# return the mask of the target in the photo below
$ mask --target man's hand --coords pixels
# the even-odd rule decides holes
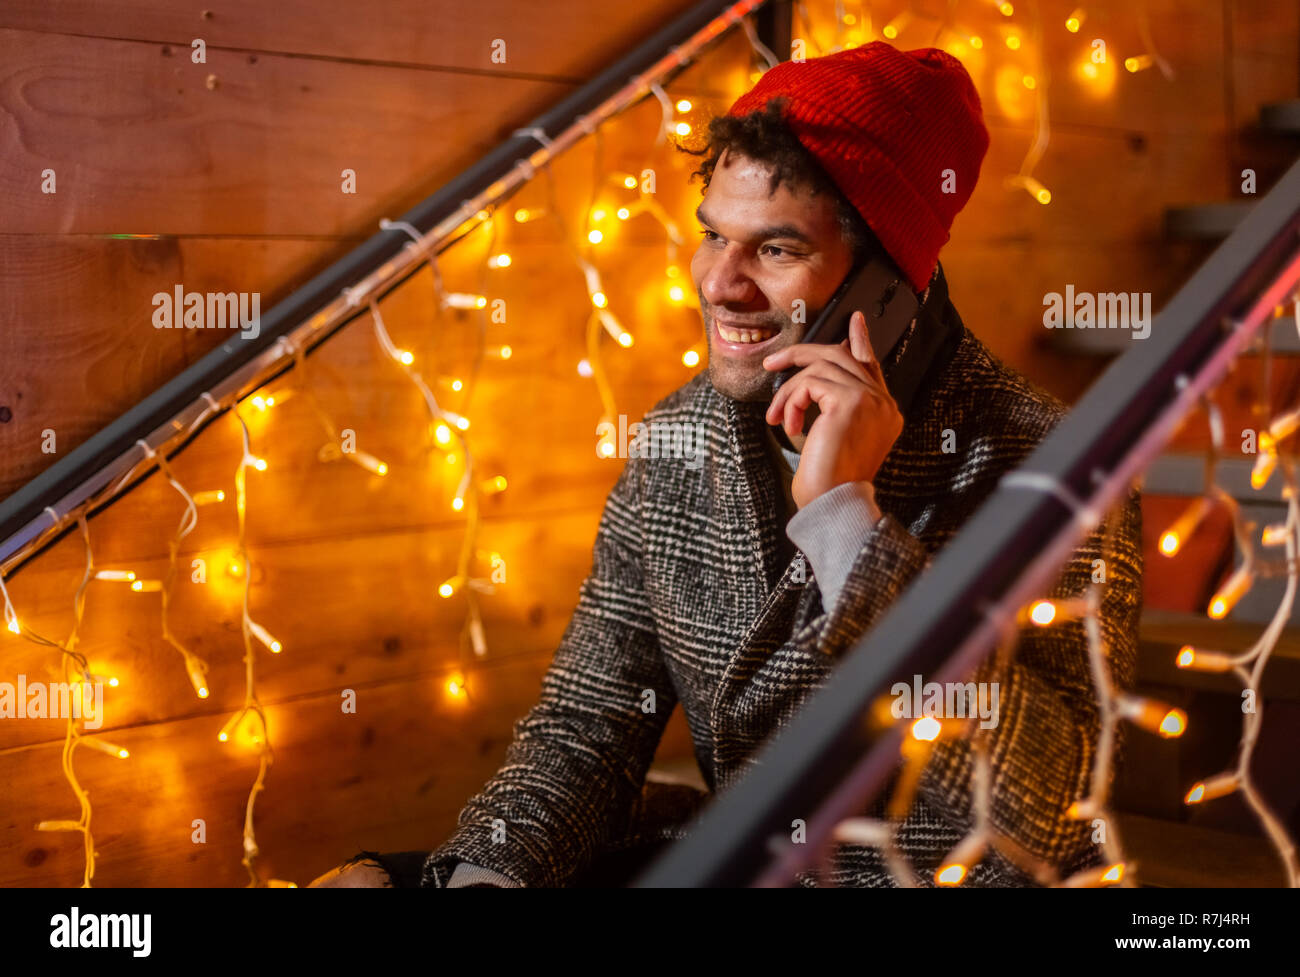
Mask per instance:
[[[309,887],[335,887],[391,887],[390,875],[376,863],[366,860],[337,866],[310,883]]]
[[[849,338],[839,345],[801,342],[765,357],[764,368],[775,372],[793,365],[804,367],[778,390],[765,416],[769,424],[781,423],[792,440],[801,435],[805,412],[815,402],[820,412],[805,439],[792,485],[793,500],[800,509],[830,489],[847,482],[872,480],[903,429],[903,418],[885,384],[881,369],[869,342],[864,314],[856,310],[850,319]]]

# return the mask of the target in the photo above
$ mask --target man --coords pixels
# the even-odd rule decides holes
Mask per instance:
[[[709,347],[709,369],[657,404],[644,421],[684,426],[707,448],[702,467],[671,457],[630,457],[607,502],[579,603],[544,681],[540,702],[516,725],[504,765],[462,811],[453,837],[419,861],[423,886],[618,884],[663,844],[682,836],[705,796],[645,781],[671,710],[682,704],[704,782],[715,793],[739,780],[759,747],[827,680],[837,662],[1064,413],[1064,407],[1003,365],[960,323],[936,259],[954,217],[972,193],[988,142],[975,89],[959,62],[937,49],[903,52],[875,43],[806,62],[777,65],[711,127],[702,165],[701,244],[691,264]],[[1069,805],[1087,794],[1099,726],[1083,629],[1076,623],[1023,631],[1016,656],[1000,678],[1000,718],[991,732],[992,825],[1008,845],[1066,873],[1099,861],[1089,825],[1066,816]],[[1113,682],[1132,685],[1141,567],[1139,513],[1132,495],[1119,514],[1111,552],[1095,532],[1072,557],[1054,594],[1078,595],[1091,583],[1096,559],[1107,561],[1101,621]],[[922,301],[917,316],[891,351],[875,350],[861,311],[839,346],[799,342],[854,263],[881,248]],[[923,882],[968,832],[972,821],[970,741],[956,738],[938,745],[896,842]],[[801,875],[800,884],[891,885],[895,880],[875,849],[843,844],[826,873]],[[410,855],[352,863],[323,884],[414,884]],[[992,850],[969,872],[968,885],[1027,884],[1030,878]],[[894,382],[908,357],[927,366],[918,383]],[[799,371],[772,396],[773,375],[792,366]],[[781,424],[795,452],[778,445],[771,424]],[[817,418],[804,436],[804,417],[815,404]]]

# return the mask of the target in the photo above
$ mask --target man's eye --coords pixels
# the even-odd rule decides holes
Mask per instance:
[[[775,257],[779,257],[787,253],[784,249],[778,246],[767,246],[763,249],[770,253]]]
[[[700,232],[705,241],[715,241],[718,237],[717,233],[711,230],[705,229]]]

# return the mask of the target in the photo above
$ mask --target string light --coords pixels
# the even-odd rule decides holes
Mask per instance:
[[[1200,525],[1211,508],[1211,499],[1206,496],[1200,496],[1189,505],[1170,528],[1161,535],[1158,546],[1160,552],[1167,557],[1172,557],[1178,553],[1182,545]]]

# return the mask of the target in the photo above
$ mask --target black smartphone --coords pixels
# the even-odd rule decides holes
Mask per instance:
[[[878,360],[883,362],[916,316],[920,302],[902,274],[887,256],[878,253],[850,271],[800,342],[840,344],[848,337],[852,312],[861,310],[864,314],[872,348]],[[772,382],[773,395],[803,367],[791,367],[776,374]],[[819,412],[815,403],[804,413],[803,434],[808,433]],[[789,450],[794,450],[781,424],[772,425],[774,436]]]

